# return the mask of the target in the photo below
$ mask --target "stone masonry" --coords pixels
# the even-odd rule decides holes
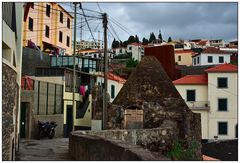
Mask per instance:
[[[17,75],[15,71],[11,68],[5,64],[3,62],[2,67],[2,151],[3,151],[2,155],[2,159],[5,160],[10,160],[12,151],[11,152],[12,146],[11,142],[12,143],[14,143],[15,142],[14,138],[12,142],[11,137],[12,134],[14,134],[14,126],[13,122],[14,118],[16,121],[16,117],[14,117],[14,112],[15,112],[17,108],[18,90],[19,89],[16,81],[17,77]]]

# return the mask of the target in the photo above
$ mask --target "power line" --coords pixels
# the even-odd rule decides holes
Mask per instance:
[[[110,21],[109,24],[110,27],[113,31],[115,35],[116,35],[118,40],[121,41],[118,36],[111,23]]]
[[[102,13],[102,10],[98,2],[97,1],[97,5],[101,13]]]

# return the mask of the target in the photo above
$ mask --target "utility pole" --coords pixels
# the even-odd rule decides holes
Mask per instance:
[[[75,63],[76,49],[76,30],[77,16],[76,12],[77,6],[77,2],[74,2],[74,45],[73,60],[73,91],[72,89],[73,93],[73,110],[72,108],[73,112],[72,111],[73,120],[72,131],[74,131],[74,127],[75,119],[76,115],[75,117],[76,110],[75,95],[76,79],[76,67]]]
[[[108,87],[107,80],[108,64],[107,47],[107,25],[108,21],[107,18],[107,14],[105,13],[101,16],[103,16],[103,20],[104,36],[104,83],[103,100],[103,123],[102,121],[103,125],[103,129],[106,129],[107,115],[106,117],[107,109],[107,85]]]

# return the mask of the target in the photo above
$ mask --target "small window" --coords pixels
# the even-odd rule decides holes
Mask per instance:
[[[227,88],[228,86],[228,79],[226,78],[218,78],[218,84],[217,82],[218,88]]]
[[[70,20],[71,19],[67,18],[67,26],[70,30]]]
[[[49,26],[46,25],[45,28],[45,36],[49,38]]]
[[[198,65],[200,62],[200,58],[198,56],[197,61]]]
[[[218,135],[227,135],[228,134],[227,129],[228,131],[228,126],[227,122],[218,122]]]
[[[62,33],[63,32],[59,31],[59,42],[62,42],[62,36],[63,38],[62,34]]]
[[[181,61],[181,56],[178,56],[178,61]]]
[[[196,65],[196,58],[194,58],[193,61],[194,61],[194,65]]]
[[[132,50],[132,47],[130,45],[129,50]]]
[[[111,98],[115,98],[115,86],[113,85],[111,85]]]
[[[29,30],[32,31],[33,31],[33,20],[30,16],[29,18]]]
[[[212,63],[213,61],[213,57],[212,56],[208,56],[208,63]]]
[[[120,48],[119,53],[122,53],[122,49],[121,50]]]
[[[46,6],[46,16],[50,17],[50,13],[51,7],[48,3]]]
[[[227,111],[228,108],[227,107],[228,104],[226,103],[228,103],[226,98],[222,99],[218,99],[218,111]]]
[[[60,22],[63,23],[63,12],[60,11]]]
[[[70,45],[70,38],[71,37],[67,36],[67,43],[66,43],[69,48]]]
[[[224,57],[223,56],[219,56],[219,63],[224,63]]]
[[[195,94],[195,90],[187,90],[187,101],[195,101],[195,97],[196,99]]]

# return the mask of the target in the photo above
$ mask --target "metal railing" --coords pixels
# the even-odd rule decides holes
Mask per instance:
[[[186,101],[186,105],[187,104],[189,108],[195,110],[193,109],[198,109],[205,110],[203,109],[207,110],[210,109],[210,102],[208,101]]]

